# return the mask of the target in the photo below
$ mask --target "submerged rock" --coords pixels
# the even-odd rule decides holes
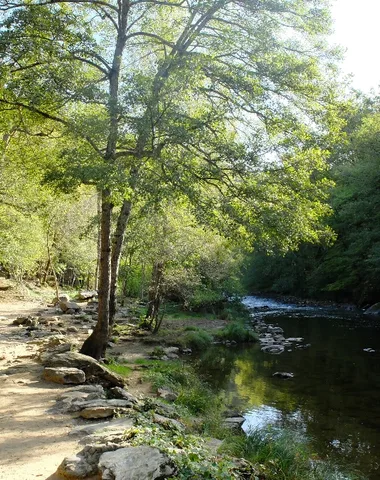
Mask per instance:
[[[294,374],[289,372],[275,372],[272,376],[284,379],[289,379],[294,378]]]
[[[268,346],[264,346],[260,349],[264,352],[274,354],[280,354],[284,352],[285,348],[283,345],[266,345]]]

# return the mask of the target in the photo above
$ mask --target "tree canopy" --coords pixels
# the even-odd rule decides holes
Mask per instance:
[[[45,178],[66,190],[85,184],[94,185],[102,196],[100,292],[98,326],[82,350],[98,358],[104,353],[110,320],[114,313],[115,292],[123,239],[133,204],[138,200],[158,201],[170,197],[185,196],[192,205],[198,220],[250,245],[255,241],[271,249],[276,246],[285,251],[295,247],[303,240],[314,242],[331,234],[321,220],[328,213],[325,172],[329,146],[339,135],[340,119],[334,75],[334,54],[323,42],[329,27],[329,12],[325,0],[227,0],[201,1],[153,0],[89,1],[1,0],[0,52],[1,58],[0,109],[11,118],[15,128],[48,141],[55,139],[57,154],[46,163]],[[118,220],[113,231],[113,209],[120,207]],[[10,126],[4,125],[6,135]]]

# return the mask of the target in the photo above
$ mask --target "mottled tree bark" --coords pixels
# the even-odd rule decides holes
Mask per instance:
[[[85,341],[79,353],[91,356],[96,359],[100,359],[104,354],[108,343],[109,323],[109,310],[111,267],[111,236],[112,214],[113,206],[111,202],[109,190],[103,190],[102,195],[101,235],[101,254],[99,274],[99,287],[98,296],[99,300],[98,311],[98,321],[92,333]]]
[[[113,325],[116,311],[116,295],[118,276],[123,243],[125,232],[130,216],[132,205],[131,200],[124,200],[118,219],[115,232],[113,236],[112,245],[111,270],[110,297],[110,314],[109,318],[110,332]]]

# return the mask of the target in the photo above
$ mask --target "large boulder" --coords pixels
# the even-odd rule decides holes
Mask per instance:
[[[103,480],[133,480],[162,479],[167,478],[173,475],[175,471],[174,467],[170,459],[165,454],[161,453],[158,449],[147,446],[141,446],[137,447],[126,447],[111,452],[107,452],[101,455],[99,462],[99,468],[101,472]]]
[[[61,354],[49,356],[43,360],[43,365],[47,367],[61,367],[76,368],[83,370],[89,383],[101,383],[107,387],[115,387],[113,386],[123,387],[125,383],[125,379],[121,376],[108,370],[106,367],[91,357],[75,352],[70,351]]]
[[[369,315],[380,316],[380,302],[378,303],[377,303],[368,308],[364,313],[364,314]]]
[[[81,308],[77,303],[68,301],[61,301],[60,299],[59,304],[59,306],[63,313],[73,313],[81,311]]]
[[[78,299],[82,301],[89,300],[97,296],[99,294],[95,291],[80,291],[78,294]]]
[[[98,465],[99,460],[102,454],[106,452],[118,449],[121,445],[114,443],[109,443],[105,445],[88,445],[81,450],[78,454],[70,457],[66,457],[58,468],[57,473],[60,477],[69,480],[85,479],[91,476],[97,475],[99,470]]]
[[[46,367],[43,373],[43,378],[47,381],[62,384],[80,384],[85,382],[86,378],[85,373],[81,370],[76,368],[58,367],[54,368]]]

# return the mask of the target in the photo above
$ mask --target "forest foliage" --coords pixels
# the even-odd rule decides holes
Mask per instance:
[[[282,255],[269,256],[262,252],[257,252],[252,255],[246,271],[246,281],[250,288],[254,290],[296,295],[304,297],[353,302],[359,305],[365,305],[377,302],[380,295],[378,280],[380,269],[380,170],[380,118],[379,101],[377,97],[365,98],[360,97],[347,119],[346,140],[335,147],[331,159],[331,167],[330,174],[335,186],[331,189],[329,201],[333,212],[327,221],[337,236],[333,244],[315,246],[308,244],[303,244],[298,251]]]
[[[244,263],[245,252],[255,249],[252,286],[267,280],[264,270],[273,260],[264,258],[260,252],[284,254],[316,244],[329,245],[350,216],[357,176],[365,177],[371,163],[375,120],[352,117],[343,86],[337,81],[336,52],[326,42],[331,22],[327,3],[323,0],[187,1],[135,0],[78,1],[0,0],[0,108],[1,112],[0,231],[0,262],[4,271],[21,279],[32,275],[44,283],[51,274],[66,283],[99,287],[99,321],[81,352],[100,358],[104,353],[115,312],[116,289],[148,299],[151,315],[156,317],[161,297],[177,299],[187,308],[199,308],[238,292],[238,270]],[[345,239],[351,247],[330,260],[328,288],[349,289],[358,279],[349,262],[362,244],[351,229]],[[365,265],[372,273],[378,254],[375,232],[367,237]],[[357,208],[370,217],[371,201]],[[339,194],[339,183],[351,182],[349,188]],[[273,282],[281,283],[279,271],[275,269]],[[325,222],[334,207],[339,212]],[[366,143],[367,154],[360,150]]]

